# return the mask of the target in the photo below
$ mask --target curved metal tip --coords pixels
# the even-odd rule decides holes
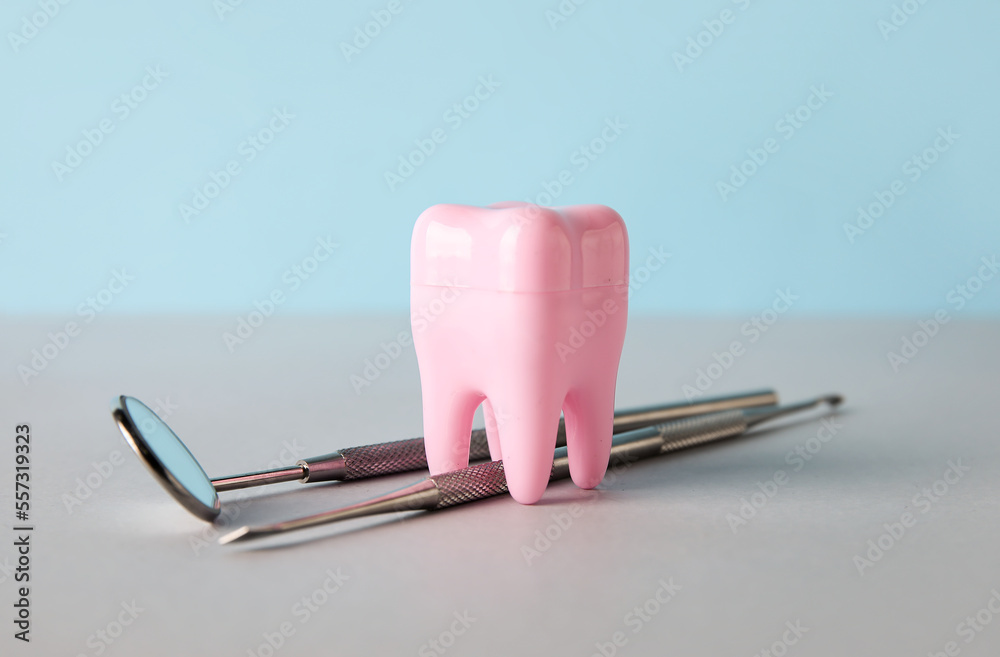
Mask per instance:
[[[844,397],[839,394],[833,393],[828,395],[817,398],[817,402],[825,402],[832,407],[838,406],[844,402]]]
[[[248,526],[244,526],[222,536],[217,540],[218,544],[223,545],[242,540],[249,536],[251,533],[251,528]]]
[[[832,408],[839,406],[844,400],[843,396],[837,393],[831,393],[805,401],[785,406],[777,406],[768,408],[748,409],[743,411],[748,426],[752,426],[798,412],[808,410],[824,404],[828,405]]]

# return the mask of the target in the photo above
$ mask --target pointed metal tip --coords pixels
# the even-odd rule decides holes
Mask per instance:
[[[217,542],[222,545],[240,541],[248,537],[251,533],[251,528],[248,526],[244,526],[220,537]]]
[[[747,409],[743,410],[749,427],[798,412],[814,408],[821,405],[826,404],[835,409],[844,401],[843,396],[837,393],[831,393],[802,402],[781,406]]]
[[[819,397],[817,401],[826,403],[832,407],[836,407],[843,403],[844,397],[839,394],[834,393],[820,397]]]

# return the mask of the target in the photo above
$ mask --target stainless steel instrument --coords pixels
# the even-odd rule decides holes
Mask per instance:
[[[412,485],[371,500],[334,510],[269,525],[253,527],[245,526],[223,536],[218,541],[222,544],[249,540],[369,515],[415,510],[437,510],[506,493],[507,487],[502,461],[493,461],[471,466],[457,471],[429,477]],[[670,452],[741,435],[756,425],[825,404],[835,407],[843,401],[841,395],[828,395],[808,401],[788,406],[723,411],[676,420],[619,434],[613,440],[611,463],[625,464]],[[568,478],[569,464],[565,446],[556,450],[549,481]]]
[[[134,397],[122,396],[112,401],[112,415],[126,441],[163,487],[191,513],[207,521],[213,521],[222,510],[218,492],[291,481],[306,483],[352,480],[427,468],[423,437],[341,449],[332,453],[302,460],[288,467],[209,480],[201,466],[176,434],[150,409]],[[618,433],[674,419],[723,410],[759,407],[776,404],[779,399],[773,390],[762,390],[689,402],[682,402],[617,411],[614,420],[614,432]],[[489,451],[485,429],[474,429],[470,439],[470,461],[489,459]],[[560,419],[556,446],[565,446],[565,423]]]

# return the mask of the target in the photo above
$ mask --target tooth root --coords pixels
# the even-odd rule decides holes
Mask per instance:
[[[483,402],[483,407],[484,421],[491,458],[494,461],[502,459],[502,452],[498,430],[497,417],[488,399]]]
[[[601,482],[607,469],[613,431],[614,399],[614,387],[615,375],[611,372],[611,390],[593,389],[577,389],[568,394],[563,410],[565,415],[568,459],[572,479],[577,486],[586,489],[594,488]],[[595,376],[595,382],[600,378]]]
[[[561,395],[552,394],[551,390],[541,390],[530,381],[513,382],[517,388],[492,394],[491,402],[501,418],[498,427],[508,488],[512,498],[523,504],[533,504],[542,497],[550,477],[562,402]]]
[[[433,475],[468,467],[470,438],[475,410],[482,400],[482,396],[469,389],[457,389],[451,385],[434,385],[425,381],[422,384],[425,436],[434,436],[433,440],[425,440],[425,449],[429,470]]]

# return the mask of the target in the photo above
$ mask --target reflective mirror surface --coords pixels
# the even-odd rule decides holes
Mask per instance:
[[[167,491],[191,512],[206,520],[211,520],[218,516],[221,508],[217,493],[211,481],[195,458],[171,429],[150,409],[139,400],[129,396],[121,396],[112,403],[113,416],[127,442]]]

